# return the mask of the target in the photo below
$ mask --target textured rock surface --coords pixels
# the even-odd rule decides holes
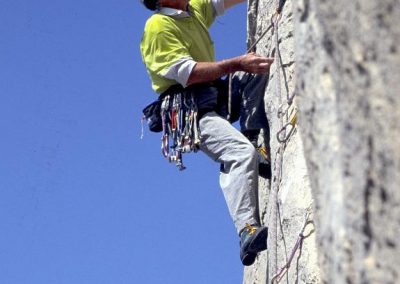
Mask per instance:
[[[400,32],[398,22],[400,15],[400,2],[393,0],[379,1],[367,0],[349,1],[298,1],[295,9],[297,17],[296,32],[297,82],[301,114],[300,125],[316,206],[316,221],[321,269],[325,280],[329,283],[399,283],[399,246],[398,237],[400,233],[400,151],[399,147],[400,131],[400,82],[399,56]]]
[[[312,199],[310,183],[307,171],[303,148],[298,129],[295,129],[287,143],[283,155],[282,178],[279,188],[278,198],[279,218],[277,229],[277,267],[270,261],[273,255],[271,250],[260,255],[254,265],[245,269],[244,278],[244,283],[269,283],[279,268],[283,267],[291,253],[305,220],[305,214],[312,211]],[[293,31],[293,21],[292,4],[289,0],[284,8],[279,30],[279,48],[282,58],[281,79],[280,77],[281,86],[282,109],[288,109],[286,98],[294,95],[295,83],[294,77],[295,65],[295,43]],[[281,281],[287,283],[318,283],[319,277],[314,229],[313,224],[309,223],[306,228],[305,235],[307,235],[301,248],[296,253],[288,273]],[[266,92],[265,104],[270,126],[271,161],[276,161],[279,144],[276,138],[276,134],[280,129],[279,121],[277,114],[281,100],[275,92],[277,76],[275,63],[271,69],[269,82]],[[249,46],[269,27],[275,1],[261,1],[255,2],[250,2],[250,9],[248,26],[249,34]],[[271,235],[271,207],[266,205],[271,205],[270,196],[271,184],[265,180],[261,180],[260,207],[263,222],[269,226]],[[257,46],[257,53],[273,57],[276,53],[271,29],[263,38]],[[284,123],[288,122],[297,107],[297,99],[295,99],[287,114],[283,118]],[[274,240],[270,237],[267,245],[272,248]],[[312,214],[309,220],[313,219]]]
[[[304,220],[304,215],[310,205],[314,209],[310,217],[314,224],[308,224],[305,232],[307,236],[302,247],[296,254],[288,273],[280,283],[400,283],[399,237],[400,233],[400,36],[400,2],[396,0],[375,1],[371,0],[344,1],[286,0],[279,31],[280,49],[283,64],[281,80],[282,84],[283,110],[287,106],[285,98],[296,90],[296,96],[293,105],[299,109],[299,124],[288,142],[283,155],[282,180],[279,188],[278,199],[280,216],[278,230],[278,268],[282,267],[290,253]],[[277,1],[270,0],[250,1],[253,11],[249,15],[249,44],[255,40],[268,26]],[[272,67],[265,102],[271,130],[270,141],[272,161],[276,160],[277,142],[276,133],[279,129],[279,120],[276,115],[280,101],[275,92],[276,70]],[[273,274],[271,260],[273,251],[260,255],[255,264],[244,271],[244,283],[270,283]],[[261,180],[264,189],[260,193],[260,204],[263,222],[269,223],[270,215],[267,207],[271,184]],[[271,56],[275,54],[272,34],[268,33],[257,46],[257,53]]]

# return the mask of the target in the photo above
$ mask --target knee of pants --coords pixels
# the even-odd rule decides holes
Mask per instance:
[[[250,164],[252,163],[256,163],[258,156],[257,151],[253,145],[249,142],[249,143],[244,144],[241,146],[237,157],[244,162],[246,162]]]

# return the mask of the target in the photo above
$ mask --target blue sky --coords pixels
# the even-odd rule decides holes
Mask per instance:
[[[155,98],[139,54],[139,44],[145,20],[151,14],[136,0],[109,1],[23,0],[0,0],[0,194],[0,283],[10,284],[103,283],[241,283],[242,277],[238,240],[218,184],[218,166],[201,153],[186,155],[183,160],[189,169],[181,172],[165,161],[160,152],[160,136],[146,131],[144,140],[140,140],[141,124],[141,109]],[[212,31],[218,59],[228,58],[245,52],[246,8],[243,4],[230,10],[214,24]]]

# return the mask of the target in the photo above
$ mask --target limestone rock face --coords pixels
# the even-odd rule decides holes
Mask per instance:
[[[266,108],[270,126],[271,159],[274,166],[282,155],[280,183],[277,168],[273,169],[275,175],[271,182],[262,180],[260,191],[260,209],[263,221],[271,227],[274,213],[270,194],[278,184],[278,219],[276,240],[269,236],[269,252],[261,254],[254,265],[244,270],[244,283],[271,283],[273,277],[286,262],[290,255],[303,225],[306,212],[310,213],[304,234],[306,238],[295,255],[286,275],[280,282],[294,283],[400,283],[399,237],[400,231],[400,2],[396,0],[360,0],[350,1],[286,0],[278,30],[282,66],[278,75],[276,67],[272,66],[265,98]],[[249,24],[249,45],[256,40],[269,25],[271,16],[276,7],[277,0],[250,1]],[[292,119],[297,108],[298,122],[281,152],[276,136],[281,127]],[[257,46],[257,53],[274,57],[276,52],[273,34],[269,31]],[[277,93],[277,78],[280,82],[282,92]],[[278,110],[285,111],[281,121],[277,114]],[[294,95],[293,103],[288,104],[287,99]],[[274,253],[278,257],[275,265]]]
[[[349,1],[299,1],[295,9],[297,14],[296,31],[297,82],[301,115],[300,125],[316,206],[316,217],[320,264],[326,281],[330,283],[399,283],[399,271],[400,195],[400,122],[400,66],[400,30],[398,22],[400,17],[400,1],[375,1],[369,0]]]
[[[244,283],[270,283],[274,277],[288,261],[293,251],[294,256],[289,269],[283,279],[290,283],[318,283],[320,274],[317,259],[315,232],[313,222],[313,203],[311,187],[299,128],[288,125],[286,135],[288,139],[286,143],[280,143],[277,139],[277,133],[281,131],[282,127],[294,118],[298,109],[298,99],[295,95],[295,41],[293,27],[293,11],[292,2],[288,1],[285,5],[277,32],[279,40],[279,52],[282,58],[278,74],[277,64],[272,65],[265,97],[265,107],[269,121],[270,134],[266,134],[266,140],[269,140],[270,152],[274,175],[272,181],[260,180],[259,204],[262,221],[269,227],[268,251],[260,255],[254,265],[245,269],[244,278]],[[269,28],[276,1],[261,1],[255,2],[250,2],[248,28],[249,33],[248,46],[254,43]],[[271,28],[257,45],[256,52],[273,58],[277,53],[274,41],[275,32]],[[304,232],[305,238],[298,250],[292,251],[306,222],[305,217],[309,213],[307,225]],[[279,188],[276,199],[270,193]],[[273,215],[278,216],[276,225],[273,224]],[[282,157],[282,167],[278,166],[280,157]],[[278,119],[278,111],[284,112]],[[275,199],[277,201],[276,212],[274,209]],[[282,90],[277,94],[277,87]],[[293,97],[293,102],[289,101]]]

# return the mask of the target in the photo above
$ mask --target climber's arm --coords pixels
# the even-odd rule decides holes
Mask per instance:
[[[220,61],[214,62],[197,62],[193,68],[188,78],[187,85],[206,82],[210,82],[225,75],[238,71],[243,71],[251,73],[255,73],[260,74],[268,72],[269,68],[273,61],[273,58],[269,58],[258,55],[254,53],[249,53],[244,55]]]
[[[246,0],[224,0],[224,5],[226,10],[227,9],[237,4],[244,2],[246,2]]]

